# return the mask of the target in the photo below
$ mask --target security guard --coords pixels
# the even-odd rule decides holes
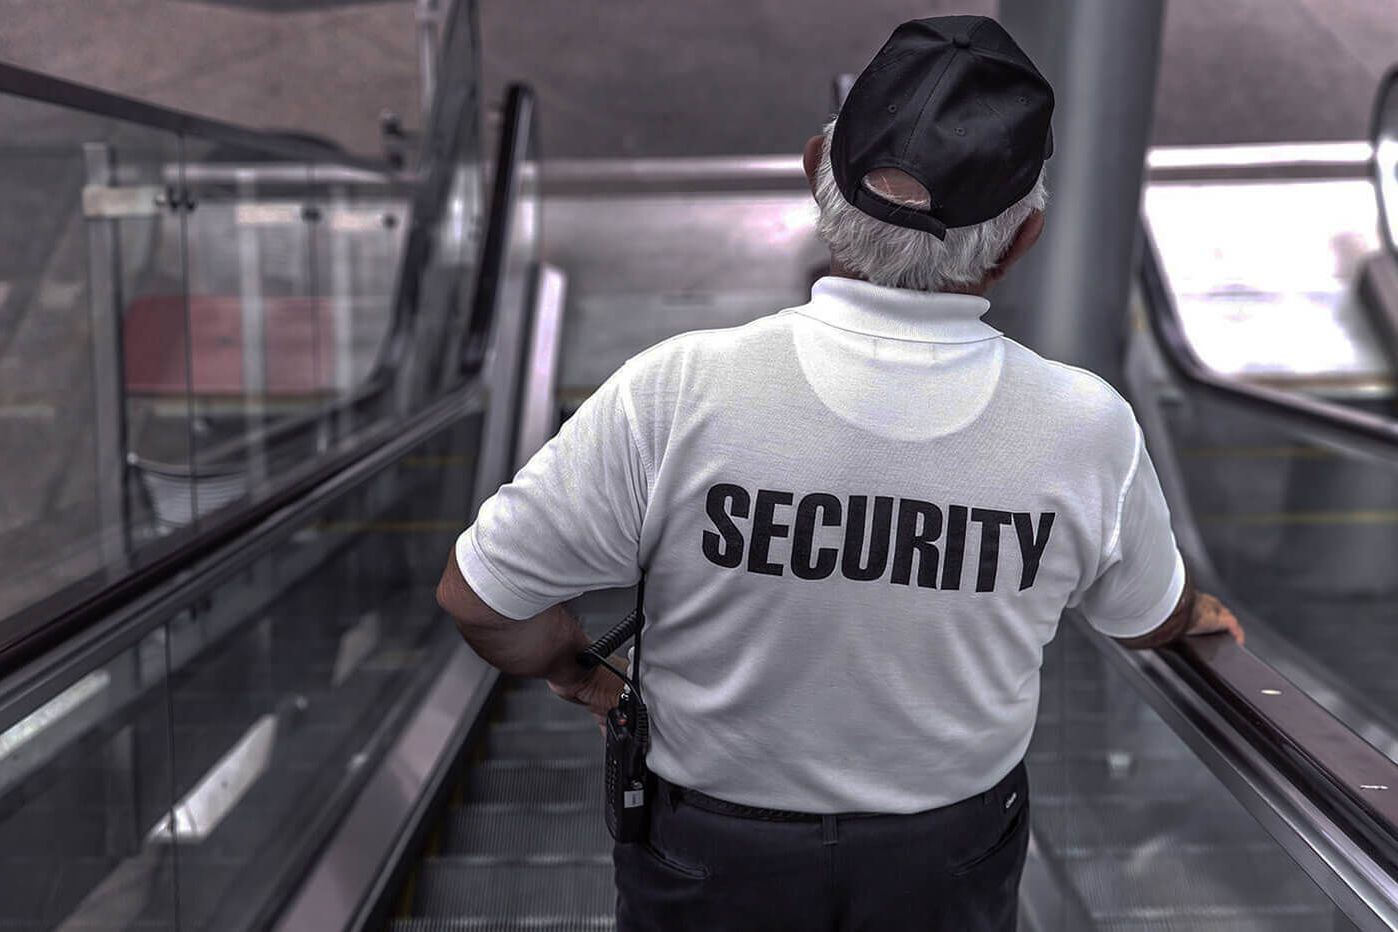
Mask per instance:
[[[647,843],[615,847],[620,930],[1012,930],[1028,835],[1025,754],[1037,714],[1041,654],[1065,608],[1076,605],[1099,630],[1134,647],[1156,647],[1184,634],[1242,630],[1217,600],[1192,592],[1170,528],[1166,504],[1130,406],[1099,377],[1037,356],[983,323],[986,290],[1037,240],[1043,225],[1043,164],[1051,153],[1052,89],[1009,35],[992,19],[955,15],[903,23],[856,81],[837,119],[806,146],[805,162],[833,263],[805,304],[733,329],[682,334],[631,358],[481,511],[457,544],[437,593],[474,649],[507,673],[546,676],[555,692],[600,714],[616,703],[619,683],[609,671],[584,672],[572,658],[588,641],[561,603],[593,588],[629,586],[647,572],[644,683],[653,724],[649,767],[660,779]]]

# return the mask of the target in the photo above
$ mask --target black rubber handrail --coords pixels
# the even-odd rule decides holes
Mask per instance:
[[[351,154],[338,149],[271,131],[254,129],[129,97],[0,61],[0,94],[14,96],[165,131],[171,133],[256,151],[298,162],[331,163],[391,176],[398,172],[388,162]]]
[[[452,3],[441,33],[439,77],[422,143],[418,169],[420,180],[410,206],[411,224],[405,237],[401,267],[424,268],[432,258],[450,190],[458,174],[461,140],[469,127],[473,136],[479,136],[480,112],[477,96],[480,79],[472,3]],[[381,377],[397,365],[406,347],[406,317],[417,310],[422,283],[421,276],[399,275],[395,288],[393,325],[370,371],[370,378]],[[471,73],[462,73],[463,64]]]
[[[136,569],[101,570],[61,593],[7,617],[8,639],[0,640],[0,680],[176,577],[183,571],[233,543],[283,509],[346,472],[359,459],[391,440],[397,428],[385,424],[383,430],[369,432],[351,449],[308,463],[291,473],[284,484],[268,496],[175,535]],[[300,158],[325,155],[319,147],[293,141],[275,141],[268,135],[166,109],[3,64],[0,68],[0,91],[158,127],[204,132],[207,138],[249,146],[263,139],[272,144],[264,149]],[[450,187],[462,120],[477,117],[456,112],[444,131],[432,134],[425,160],[431,167],[428,182],[419,186],[417,203],[429,208],[430,217],[415,215],[400,270],[395,306],[395,327],[407,315],[406,304],[417,302],[420,273],[432,256],[431,218],[440,217],[440,200]],[[436,115],[475,107],[474,92],[445,95],[433,108]],[[491,203],[486,228],[507,222],[513,204]],[[324,160],[381,170],[377,163],[336,157]],[[375,367],[376,374],[392,363],[396,354],[390,350]],[[477,308],[493,304],[495,292],[478,294]]]
[[[283,486],[259,501],[236,504],[168,537],[144,552],[139,566],[105,567],[48,597],[0,620],[0,679],[178,574],[181,570],[223,547],[314,487],[336,475],[377,442],[376,436],[365,436],[355,448],[306,463],[286,475]],[[459,61],[474,67],[472,24],[463,4],[453,4],[442,36],[443,88],[434,101],[427,132],[394,294],[392,319],[379,355],[358,392],[310,418],[314,422],[341,409],[355,410],[380,398],[406,348],[407,334],[419,298],[422,273],[434,256],[435,235],[457,167],[464,127],[479,124],[474,80],[447,80],[459,71]],[[0,62],[0,94],[6,94],[301,161],[332,163],[392,176],[391,166],[308,143],[178,111]],[[509,221],[505,205],[492,202],[486,226]],[[473,312],[494,306],[495,292],[478,293]]]
[[[1186,639],[1160,653],[1168,664],[1240,730],[1271,763],[1330,816],[1375,859],[1398,878],[1398,766],[1256,654],[1222,636]],[[1398,461],[1398,426],[1381,417],[1287,393],[1240,383],[1215,372],[1202,363],[1187,339],[1147,227],[1141,223],[1138,270],[1148,321],[1164,363],[1187,390],[1266,418],[1282,421],[1303,433],[1386,460]],[[1201,585],[1218,584],[1205,572]]]
[[[87,671],[134,644],[190,602],[199,599],[283,543],[306,522],[387,469],[434,436],[483,411],[484,387],[479,381],[464,382],[417,413],[397,423],[378,425],[372,449],[359,453],[349,465],[290,500],[243,533],[187,567],[178,576],[122,606],[108,622],[69,639],[20,669],[8,672],[0,666],[0,704],[9,720],[30,713]],[[373,768],[364,766],[346,774],[334,788],[311,828],[296,839],[287,864],[278,865],[284,874],[266,901],[255,905],[249,927],[262,928],[283,905],[326,836],[349,808]],[[425,681],[396,700],[361,751],[373,757],[392,740],[405,714],[412,708]],[[490,205],[484,240],[502,240],[515,204],[494,200]],[[503,297],[499,288],[478,292],[481,302],[497,302]],[[492,306],[478,309],[494,320],[500,309]],[[507,163],[500,170],[516,173],[518,165]],[[533,98],[527,87],[519,97]],[[518,150],[514,158],[523,159],[526,152]]]
[[[141,596],[146,596],[181,571],[208,558],[261,526],[267,534],[266,521],[295,504],[304,505],[331,485],[340,488],[363,468],[363,460],[403,435],[403,424],[384,424],[363,443],[307,470],[305,475],[268,498],[225,519],[158,560],[96,593],[93,597],[20,640],[0,648],[0,681],[4,681],[37,655],[46,652]],[[491,200],[483,243],[503,242],[515,204],[511,200]],[[530,118],[514,114],[517,107],[532,113],[533,91],[521,86],[511,89],[507,120],[527,127]],[[477,291],[476,313],[493,321],[498,294],[498,276]],[[497,174],[515,175],[526,150],[518,148],[501,148],[513,161],[497,167]]]
[[[516,83],[506,89],[504,117],[498,147],[497,169],[493,179],[492,203],[516,205],[526,157],[531,157],[535,146],[534,131],[535,96],[528,86]],[[479,371],[485,359],[487,338],[493,326],[494,303],[491,297],[499,290],[513,228],[512,217],[506,215],[498,218],[501,224],[493,227],[483,243],[477,281],[477,294],[473,305],[477,308],[464,334],[460,355],[460,364],[463,374]]]

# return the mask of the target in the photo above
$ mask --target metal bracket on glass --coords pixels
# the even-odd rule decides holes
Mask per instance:
[[[102,559],[107,567],[122,567],[132,546],[126,470],[127,438],[125,386],[121,320],[122,310],[119,235],[115,218],[123,214],[89,209],[89,197],[95,206],[113,206],[114,197],[103,192],[135,191],[108,186],[115,174],[115,153],[104,143],[90,143],[83,146],[86,175],[83,198],[88,255],[88,292],[90,307],[94,442],[96,450],[96,498],[100,529],[99,536]],[[144,203],[153,214],[152,192],[157,188],[144,188]]]
[[[121,187],[110,186],[98,183],[90,183],[84,186],[82,194],[83,216],[90,220],[136,218],[153,216],[169,206],[169,196],[166,188],[153,185],[141,185]]]

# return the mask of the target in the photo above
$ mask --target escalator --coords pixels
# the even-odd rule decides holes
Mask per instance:
[[[522,436],[521,415],[541,402],[532,374],[561,336],[537,325],[543,289],[538,229],[544,216],[528,91],[509,95],[472,290],[436,239],[407,240],[400,292],[422,325],[392,339],[439,354],[382,354],[392,385],[415,401],[338,438],[332,467],[304,477],[169,569],[11,666],[0,683],[0,928],[534,930],[613,928],[610,844],[601,818],[601,742],[591,717],[531,681],[501,680],[468,651],[430,600],[431,585],[471,510],[542,438]],[[1398,921],[1398,819],[1377,786],[1398,786],[1386,748],[1384,560],[1366,570],[1345,546],[1370,553],[1383,539],[1333,537],[1322,519],[1298,521],[1303,537],[1274,536],[1266,550],[1235,528],[1263,525],[1259,515],[1352,513],[1387,514],[1389,487],[1371,475],[1398,444],[1383,429],[1312,406],[1299,421],[1286,406],[1266,412],[1200,380],[1169,336],[1168,309],[1145,266],[1138,312],[1152,326],[1133,335],[1132,393],[1198,577],[1245,608],[1255,654],[1212,643],[1145,655],[1123,651],[1068,615],[1044,660],[1041,710],[1028,760],[1034,788],[1031,855],[1022,892],[1021,927],[1027,930],[1307,930],[1393,927]],[[676,330],[724,323],[780,304],[771,281],[744,280],[731,235],[707,257],[685,253],[687,265],[737,269],[718,297],[668,268],[663,277],[687,287],[600,293],[626,277],[594,261],[584,272],[561,383],[544,406],[567,407],[611,361]],[[793,247],[791,200],[780,193],[713,193],[685,195],[696,214],[764,210],[753,239],[784,261],[795,285],[812,264]],[[595,635],[632,604],[629,590],[585,595],[572,606]],[[413,190],[421,202],[449,202],[459,163]],[[595,327],[600,313],[641,311],[648,327]],[[1321,495],[1307,470],[1319,462],[1348,501]],[[553,247],[556,256],[602,248],[564,234]],[[1324,588],[1341,569],[1376,585]],[[1359,625],[1369,652],[1343,648]],[[1319,581],[1302,572],[1334,553]],[[1258,472],[1276,460],[1291,480]],[[1266,458],[1279,447],[1322,451]],[[1221,447],[1250,450],[1222,465]],[[332,406],[309,424],[344,416]]]
[[[1392,773],[1392,764],[1330,717],[1383,677],[1363,681],[1354,663],[1380,671],[1390,653],[1376,637],[1372,654],[1350,651],[1350,678],[1330,676],[1325,710],[1301,694],[1293,707],[1275,712],[1247,701],[1292,691],[1284,672],[1313,695],[1323,680],[1301,645],[1284,646],[1277,619],[1302,629],[1323,618],[1310,634],[1334,653],[1346,652],[1336,636],[1348,617],[1335,601],[1304,605],[1290,592],[1240,586],[1209,563],[1219,541],[1181,531],[1182,543],[1204,584],[1241,608],[1267,662],[1223,644],[1143,656],[1124,651],[1069,614],[1044,659],[1041,709],[1028,759],[1033,795],[1031,856],[1022,890],[1022,929],[1293,930],[1387,928],[1394,922],[1392,879],[1346,887],[1349,870],[1330,870],[1340,854],[1315,837],[1344,824],[1364,838],[1344,853],[1390,865],[1391,831],[1382,812],[1347,813],[1332,823],[1307,822],[1319,812],[1349,806],[1334,800],[1336,775],[1310,756],[1312,741],[1338,754],[1344,773]],[[589,716],[555,700],[538,682],[506,681],[486,711],[458,778],[393,904],[393,929],[611,929],[610,841],[601,825],[600,742]],[[583,291],[574,302],[590,325],[601,327],[601,307],[648,313],[646,342],[669,335],[658,327],[681,329],[717,325],[782,300],[741,280],[744,267],[803,266],[800,255],[753,263],[753,250],[786,248],[765,234],[748,252],[730,232],[742,217],[786,212],[782,195],[736,195],[725,204],[707,177],[705,195],[687,195],[696,211],[725,212],[723,257],[737,266],[720,293],[637,293],[637,270],[599,263],[569,269]],[[1131,352],[1142,363],[1131,388],[1155,457],[1165,463],[1188,462],[1192,484],[1166,482],[1177,519],[1192,529],[1199,504],[1187,492],[1220,481],[1260,494],[1269,484],[1247,452],[1234,473],[1212,477],[1219,454],[1205,451],[1200,428],[1235,446],[1266,445],[1255,412],[1234,407],[1225,421],[1182,374],[1166,385],[1160,355],[1178,349],[1138,327]],[[640,346],[615,347],[595,331],[584,336],[590,351],[565,358],[564,400],[588,394],[567,384],[568,371],[585,383]],[[631,592],[587,596],[574,606],[593,635],[625,611]],[[1322,802],[1302,800],[1277,761],[1301,756]],[[1167,312],[1144,267],[1135,314],[1150,318]],[[1283,719],[1306,723],[1273,758],[1257,752]],[[644,195],[612,205],[608,212],[630,223],[647,213]],[[642,222],[630,235],[660,254],[666,233]],[[565,235],[554,251],[597,263],[596,243],[572,246]],[[1328,465],[1352,493],[1351,462],[1333,452]],[[1373,723],[1339,716],[1374,742]],[[1337,545],[1291,542],[1302,554]],[[692,226],[682,233],[691,244],[700,237]]]

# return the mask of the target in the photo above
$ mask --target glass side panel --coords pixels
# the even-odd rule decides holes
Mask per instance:
[[[469,409],[454,423],[287,533],[282,542],[170,617],[149,619],[158,626],[131,648],[44,695],[0,710],[0,928],[167,929],[229,930],[265,928],[358,789],[459,636],[431,597],[434,584],[468,513],[481,418]]]
[[[162,626],[133,647],[67,685],[39,707],[17,718],[0,718],[0,924],[0,929],[177,929],[174,857],[168,846],[152,841],[152,832],[166,819],[170,804],[171,747],[167,712],[166,631]]]
[[[1140,932],[1312,932],[1355,928],[1130,686],[1081,630],[1065,619],[1056,640],[1045,650],[1040,713],[1028,757],[1033,840],[1041,858],[1031,858],[1022,892],[1023,927],[1053,932],[1095,929]]]
[[[285,423],[301,441],[290,464],[315,456],[315,417],[324,399],[329,333],[313,288],[313,208],[307,203],[310,167],[300,163],[268,162],[229,148],[189,141],[184,184],[195,207],[186,212],[190,335],[191,399],[195,420],[196,516],[207,515],[266,489],[279,473],[269,454]]]
[[[423,446],[295,532],[293,537],[207,596],[187,626],[172,633],[175,817],[163,838],[179,850],[182,927],[216,930],[261,928],[348,799],[344,788],[395,731],[395,715],[447,655],[456,635],[432,599],[433,586],[466,518],[480,419],[472,417]]]
[[[1161,441],[1156,455],[1172,455],[1179,465],[1196,525],[1214,567],[1226,586],[1228,599],[1248,627],[1248,647],[1327,707],[1339,719],[1398,761],[1398,680],[1393,675],[1398,639],[1398,462],[1382,461],[1320,443],[1304,431],[1252,415],[1225,403],[1186,395],[1164,408],[1169,426],[1168,450]]]
[[[197,426],[190,403],[192,338],[186,296],[186,213],[180,193],[181,142],[172,136],[163,147],[142,153],[115,152],[111,196],[133,199],[141,207],[107,223],[117,264],[116,300],[121,314],[124,373],[126,486],[127,506],[131,519],[125,548],[134,566],[138,552],[192,524],[196,494],[188,468],[196,449]],[[93,251],[91,262],[106,261]],[[106,242],[98,239],[98,247],[106,251]]]
[[[396,338],[409,324],[396,306],[406,232],[410,224],[410,205],[403,194],[376,182],[324,167],[311,167],[315,185],[308,202],[317,221],[312,225],[313,288],[327,330],[323,390],[329,436],[340,439],[353,433],[357,425],[373,422],[372,411],[383,410],[385,397],[390,394],[400,343]]]
[[[180,329],[142,340],[140,318],[163,295],[172,300],[175,325],[182,316],[182,252],[178,219],[166,206],[165,177],[180,157],[177,137],[30,101],[0,98],[0,123],[8,131],[0,152],[0,372],[0,556],[7,568],[0,586],[0,644],[22,635],[36,621],[11,617],[69,585],[103,569],[118,575],[128,570],[139,542],[158,534],[158,523],[141,488],[127,473],[126,452],[145,450],[181,463],[189,456]],[[160,402],[145,392],[144,375],[166,370],[171,390]],[[159,412],[167,429],[152,429],[154,409],[168,402]]]

